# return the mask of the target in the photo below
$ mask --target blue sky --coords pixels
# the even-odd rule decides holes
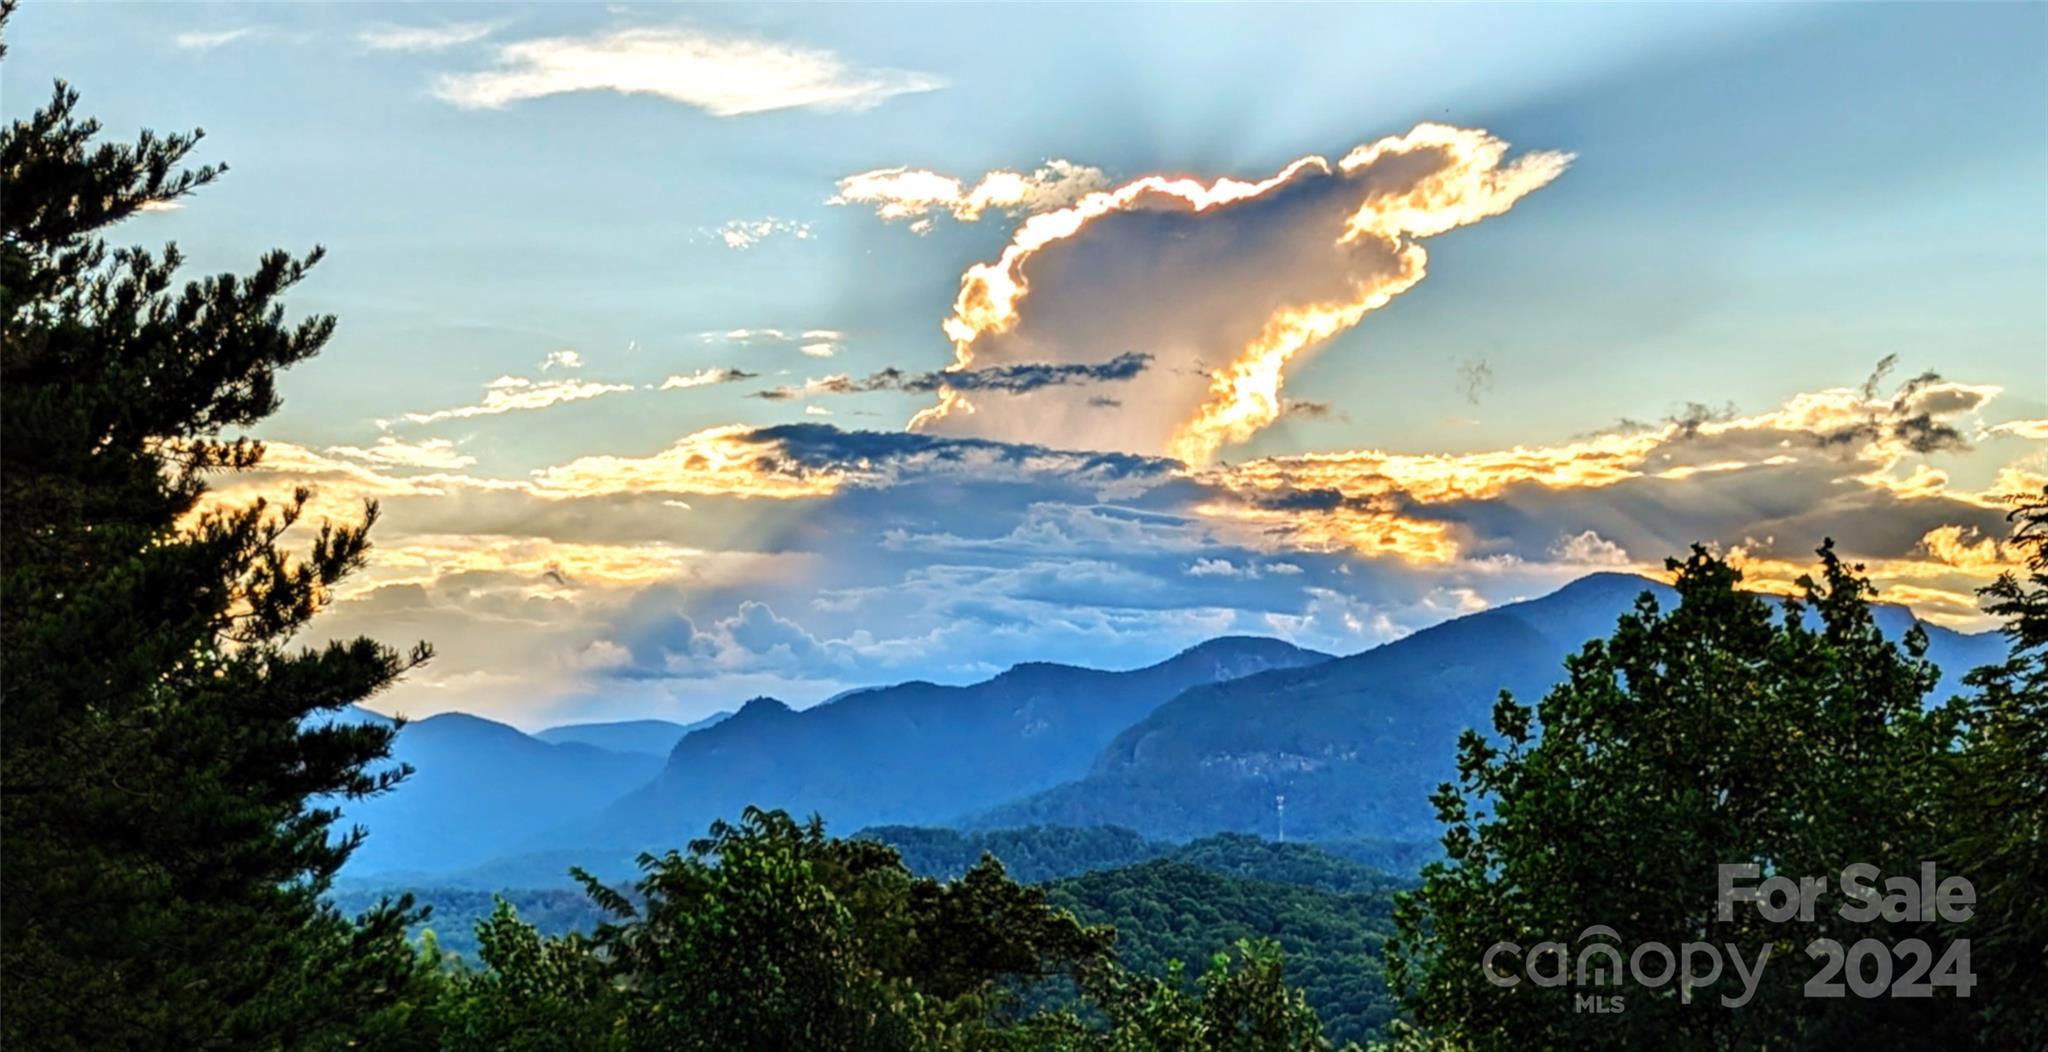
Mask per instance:
[[[1840,534],[1894,595],[1939,619],[1970,625],[1969,588],[2001,565],[1997,497],[2048,475],[2048,8],[2032,5],[936,7],[45,5],[16,15],[0,80],[13,119],[66,77],[111,130],[206,128],[200,159],[231,165],[219,185],[121,228],[125,240],[179,242],[199,271],[243,269],[265,248],[326,245],[330,256],[290,302],[342,320],[327,352],[285,378],[271,471],[222,494],[312,480],[339,513],[361,494],[384,500],[381,558],[319,628],[441,642],[442,658],[385,702],[415,713],[459,706],[526,723],[571,716],[693,716],[764,691],[801,704],[876,679],[971,679],[1019,659],[1141,664],[1220,631],[1265,632],[1344,652],[1601,567],[1647,568],[1692,539],[1743,552],[1760,580],[1785,579],[1824,532]],[[1025,237],[1026,221],[1153,175],[1258,181],[1311,154],[1330,163],[1243,201],[1199,208],[1165,192],[1137,196],[1017,264],[1030,285],[1009,319],[960,342],[942,330],[967,275]],[[1255,419],[1219,440],[1188,444],[1214,381],[1279,312],[1379,290],[1386,300],[1286,354],[1272,387],[1237,396]],[[1334,240],[1329,220],[1410,180],[1467,196],[1472,217],[1375,219],[1362,241]],[[903,199],[908,174],[952,177],[964,198],[991,172],[1013,172],[1030,193],[982,208]],[[1045,366],[1067,370],[1030,391],[966,387],[976,375]],[[976,406],[909,426],[940,387]],[[1392,140],[1382,159],[1336,173],[1352,148]],[[1097,379],[1120,352],[1145,356],[1135,376]]]

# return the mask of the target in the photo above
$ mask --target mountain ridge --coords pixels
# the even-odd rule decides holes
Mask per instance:
[[[686,723],[653,719],[569,723],[547,727],[532,734],[537,739],[557,744],[575,742],[621,752],[634,752],[666,757],[676,742],[690,733],[710,727],[733,715],[732,710],[723,710],[706,717]]]
[[[1187,690],[1116,735],[1082,778],[980,811],[962,809],[949,823],[966,829],[1120,824],[1149,837],[1180,839],[1222,832],[1269,832],[1282,821],[1279,797],[1284,797],[1287,829],[1306,839],[1434,839],[1440,832],[1427,799],[1438,783],[1454,779],[1456,738],[1466,728],[1490,729],[1492,705],[1503,689],[1531,703],[1563,676],[1563,659],[1590,639],[1605,637],[1645,591],[1668,609],[1676,594],[1667,584],[1630,574],[1598,572],[1575,580],[1546,595],[1455,618],[1367,651],[1304,668],[1280,669]],[[1906,607],[1878,609],[1879,624],[1895,639],[1914,623],[1925,625],[1943,679],[1932,700],[1944,699],[1968,669],[2003,654],[1997,634],[1967,635],[1919,621]]]
[[[975,684],[948,686],[916,681],[860,691],[799,711],[773,698],[753,698],[722,723],[683,738],[652,781],[606,808],[585,828],[561,828],[533,847],[621,843],[651,846],[701,834],[704,824],[750,805],[825,812],[840,826],[929,823],[954,813],[965,801],[990,805],[1027,787],[1045,787],[1081,774],[1104,743],[1130,722],[1191,685],[1280,667],[1328,661],[1331,656],[1271,638],[1238,636],[1209,640],[1141,669],[1113,671],[1043,662],[1024,663]]]

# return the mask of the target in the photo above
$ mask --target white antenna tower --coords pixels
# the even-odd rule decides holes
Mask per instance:
[[[1277,839],[1279,843],[1285,843],[1285,795],[1276,795],[1275,800],[1277,827]]]

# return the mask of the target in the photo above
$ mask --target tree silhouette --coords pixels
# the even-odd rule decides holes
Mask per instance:
[[[0,562],[5,564],[0,770],[5,1000],[0,1045],[45,1048],[293,1047],[332,1043],[387,1002],[413,966],[402,940],[405,903],[350,921],[319,901],[356,837],[330,835],[336,810],[316,801],[382,792],[405,772],[368,770],[387,754],[392,730],[323,718],[384,688],[428,651],[401,654],[363,638],[304,650],[287,645],[362,559],[375,506],[356,524],[302,522],[307,492],[239,509],[206,504],[207,476],[256,467],[263,446],[233,435],[276,409],[275,373],[318,352],[334,329],[331,317],[288,323],[279,300],[320,257],[268,253],[249,276],[217,275],[177,286],[178,249],[110,248],[100,234],[150,204],[176,201],[213,182],[225,169],[185,166],[199,133],[102,142],[98,123],[76,113],[78,95],[60,82],[49,104],[0,132],[0,320]]]

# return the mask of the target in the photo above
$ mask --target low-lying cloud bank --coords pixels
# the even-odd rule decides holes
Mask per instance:
[[[414,713],[465,707],[525,719],[571,708],[591,716],[707,710],[759,691],[805,703],[850,686],[902,678],[966,679],[1046,655],[1105,665],[1139,665],[1219,632],[1273,633],[1322,650],[1352,652],[1457,614],[1540,592],[1597,568],[1658,572],[1662,558],[1701,540],[1735,554],[1765,587],[1787,587],[1825,535],[1868,565],[1884,596],[1951,625],[1980,625],[1971,591],[2007,566],[2001,496],[2048,484],[2042,422],[1987,418],[1999,389],[1926,376],[1797,394],[1760,413],[1688,413],[1557,443],[1452,455],[1365,449],[1204,466],[1140,452],[1094,452],[927,432],[848,431],[820,423],[704,428],[651,453],[583,456],[512,479],[474,475],[461,447],[434,438],[319,450],[273,443],[265,471],[226,479],[216,499],[237,502],[303,482],[316,488],[316,513],[350,516],[366,497],[384,503],[377,555],[319,631],[436,639],[443,656],[390,700]],[[1989,484],[1957,485],[1942,466],[1964,455],[2000,466]]]

